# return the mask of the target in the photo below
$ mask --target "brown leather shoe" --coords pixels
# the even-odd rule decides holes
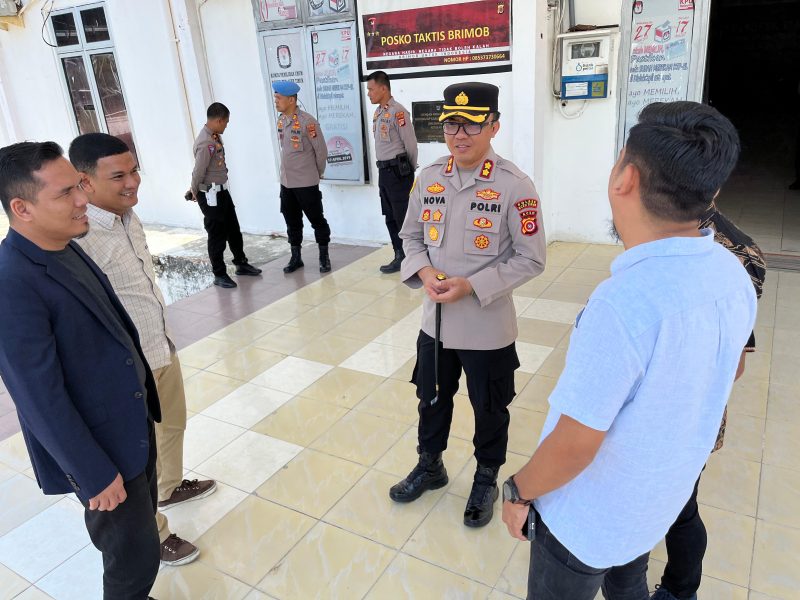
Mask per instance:
[[[162,565],[171,566],[177,566],[190,563],[196,559],[199,555],[199,550],[196,546],[172,533],[161,545],[160,561]]]
[[[213,493],[216,489],[216,482],[213,480],[188,480],[184,479],[180,485],[173,491],[169,499],[158,502],[159,509],[166,509],[181,503],[203,498]]]

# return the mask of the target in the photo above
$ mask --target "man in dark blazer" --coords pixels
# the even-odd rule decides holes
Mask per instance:
[[[105,276],[72,239],[88,232],[87,198],[81,187],[81,176],[63,156],[61,148],[53,142],[24,142],[0,149],[0,201],[9,219],[10,229],[0,248],[0,374],[17,408],[21,427],[38,483],[45,494],[75,493],[86,508],[85,521],[92,542],[103,554],[105,600],[146,600],[157,575],[160,552],[155,513],[157,499],[153,421],[160,421],[160,407],[156,389],[135,328]]]

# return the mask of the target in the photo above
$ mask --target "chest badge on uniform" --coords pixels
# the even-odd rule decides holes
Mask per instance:
[[[481,235],[476,236],[474,240],[474,244],[477,248],[481,249],[485,249],[489,247],[490,243],[489,238],[485,235],[481,234]]]
[[[525,235],[530,236],[535,234],[538,230],[538,226],[536,216],[538,211],[532,210],[528,210],[520,213],[521,225],[521,232]]]
[[[438,209],[433,213],[432,217],[434,222],[440,222],[444,216],[442,212]]]
[[[484,229],[491,228],[493,225],[492,221],[484,217],[480,217],[473,220],[473,225],[479,228]]]
[[[427,187],[426,190],[430,193],[434,194],[438,194],[444,191],[445,187],[439,183],[437,182]]]
[[[479,190],[475,193],[477,197],[487,201],[499,199],[501,194],[490,188]]]
[[[384,113],[383,117],[387,119],[391,118],[391,113],[387,111],[387,112]]]
[[[439,237],[439,232],[438,230],[435,226],[431,226],[428,231],[428,235],[431,241],[437,241]]]
[[[210,144],[207,146],[210,156],[213,156],[215,152],[215,146],[214,144]]]
[[[494,167],[494,162],[488,159],[484,161],[483,166],[480,173],[480,177],[484,179],[488,179],[491,175]]]
[[[431,215],[431,210],[429,209],[425,209],[422,214],[421,218],[423,222],[427,222],[430,221]]]

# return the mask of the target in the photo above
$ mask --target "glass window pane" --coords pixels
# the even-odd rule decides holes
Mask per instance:
[[[110,40],[110,35],[103,7],[99,7],[80,11],[84,34],[87,43],[101,42]]]
[[[78,35],[73,13],[65,13],[58,15],[52,16],[51,21],[55,36],[56,43],[58,47],[74,45],[79,43]]]
[[[91,54],[92,68],[94,72],[96,85],[99,93],[101,103],[105,117],[108,133],[118,137],[124,141],[136,156],[136,152],[133,140],[127,110],[113,53]]]
[[[98,132],[100,128],[84,64],[83,57],[62,58],[62,63],[74,113],[78,126],[80,134]]]

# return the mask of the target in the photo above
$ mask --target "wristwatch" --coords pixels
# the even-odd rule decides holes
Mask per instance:
[[[503,484],[503,502],[508,501],[514,504],[525,505],[530,505],[531,501],[521,498],[512,474]]]

